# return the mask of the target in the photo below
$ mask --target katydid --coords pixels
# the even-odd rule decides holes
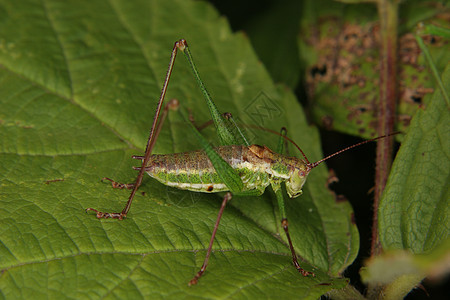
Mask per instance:
[[[226,192],[221,205],[202,267],[190,281],[188,285],[196,284],[206,269],[220,220],[227,202],[231,200],[232,195],[252,195],[257,196],[263,194],[267,186],[271,185],[276,195],[280,212],[282,226],[285,232],[291,253],[294,266],[304,276],[316,276],[313,272],[305,270],[299,264],[288,230],[288,224],[281,187],[281,183],[285,182],[287,194],[292,198],[300,196],[302,192],[302,188],[310,171],[324,161],[340,153],[365,143],[385,137],[383,136],[348,147],[316,162],[310,163],[300,148],[282,132],[278,153],[264,146],[254,145],[249,145],[242,132],[233,120],[231,114],[222,115],[219,111],[209,95],[199,75],[186,42],[184,39],[175,42],[151,129],[144,156],[133,156],[142,161],[141,167],[136,167],[139,173],[134,184],[119,184],[108,178],[115,187],[132,189],[127,203],[122,211],[116,213],[102,212],[92,208],[85,209],[96,212],[98,218],[113,218],[121,220],[126,217],[137,190],[141,184],[144,172],[166,185],[182,189],[207,193]],[[221,143],[221,147],[213,148],[200,133],[192,122],[188,121],[181,109],[180,111],[193,130],[201,145],[202,150],[183,153],[161,155],[151,154],[169,108],[172,105],[177,105],[176,101],[172,100],[163,107],[163,103],[178,50],[183,52],[189,64],[207,103]],[[281,154],[284,145],[283,139],[292,142],[302,154],[304,159],[286,156]]]

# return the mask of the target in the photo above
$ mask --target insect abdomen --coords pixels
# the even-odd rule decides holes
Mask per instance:
[[[152,155],[146,170],[149,175],[166,185],[188,190],[204,192],[214,192],[227,191],[228,189],[218,175],[205,152],[201,150],[196,151],[162,155]],[[231,165],[233,158],[242,157],[242,147],[238,146],[220,147],[215,150]]]
[[[197,151],[171,154],[161,155],[152,155],[146,170],[149,175],[164,184],[170,186],[183,189],[201,192],[217,192],[229,190],[217,173],[206,153],[202,149]],[[245,190],[252,189],[257,185],[264,188],[269,184],[268,175],[262,170],[255,170],[252,166],[254,165],[247,162],[245,157],[248,153],[248,148],[244,146],[223,146],[215,149],[222,158],[232,167],[237,169],[243,181]]]

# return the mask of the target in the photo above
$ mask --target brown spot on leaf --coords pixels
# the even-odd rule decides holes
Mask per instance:
[[[330,188],[330,185],[334,183],[339,182],[339,178],[336,175],[335,171],[333,169],[329,169],[327,181],[327,187]]]
[[[52,180],[48,180],[43,182],[48,185],[48,184],[61,181],[64,181],[64,179],[54,179]]]
[[[322,76],[326,75],[327,71],[327,67],[325,63],[324,65],[320,66],[316,65],[311,68],[310,70],[310,74],[313,78],[317,76]]]
[[[334,129],[333,128],[333,118],[330,116],[326,115],[322,117],[322,125],[325,129],[330,130]]]
[[[364,105],[360,105],[352,107],[349,107],[348,110],[350,111],[348,115],[347,114],[347,119],[350,121],[359,117],[363,114],[369,111],[373,111],[374,110],[373,108],[370,104],[366,104]]]

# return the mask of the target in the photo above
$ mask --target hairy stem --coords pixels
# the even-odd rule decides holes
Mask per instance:
[[[378,9],[380,20],[380,36],[381,40],[380,55],[380,97],[378,109],[378,135],[383,135],[393,132],[396,118],[397,86],[397,44],[398,0],[378,0]],[[393,144],[393,137],[388,137],[377,142],[376,165],[374,206],[374,212],[372,230],[372,235],[371,256],[381,254],[382,248],[379,240],[378,223],[378,210],[379,202],[387,180],[392,162]]]

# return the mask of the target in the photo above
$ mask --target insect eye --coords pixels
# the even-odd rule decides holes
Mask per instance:
[[[299,170],[299,172],[298,172],[300,177],[304,177],[305,176],[305,172],[301,170]]]

